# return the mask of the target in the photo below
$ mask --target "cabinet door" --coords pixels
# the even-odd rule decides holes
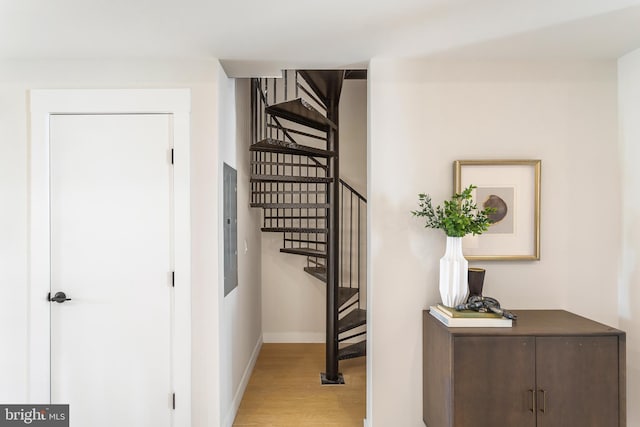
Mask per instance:
[[[538,406],[537,411],[538,427],[598,427],[619,425],[618,404],[619,400],[618,345],[618,338],[614,336],[601,337],[544,337],[536,339],[537,383]]]
[[[534,401],[535,373],[535,337],[456,337],[454,344],[454,426],[463,427],[487,427],[504,426],[535,427]]]

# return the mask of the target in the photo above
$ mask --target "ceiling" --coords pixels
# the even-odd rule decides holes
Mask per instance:
[[[575,59],[616,58],[640,46],[640,0],[326,0],[322,2],[302,0],[0,0],[0,60],[67,59],[201,59],[219,58],[230,76],[243,76],[272,74],[283,68],[364,68],[372,57],[469,59],[490,58],[510,59],[533,58],[568,58]]]

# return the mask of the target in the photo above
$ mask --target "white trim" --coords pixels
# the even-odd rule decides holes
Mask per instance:
[[[175,272],[174,305],[175,327],[173,353],[175,358],[173,367],[174,377],[174,385],[176,392],[176,408],[174,412],[174,427],[191,427],[191,421],[191,304],[191,229],[190,170],[190,115],[189,110],[182,110],[173,112],[174,120],[173,124],[174,138],[174,223],[174,262]],[[182,94],[186,99],[188,108],[190,103],[190,91],[186,90]]]
[[[232,427],[250,378],[253,371],[263,343],[262,335],[260,336],[255,346],[248,364],[241,379],[239,386],[233,399],[230,410],[224,421],[223,426],[228,427]]]
[[[373,426],[373,406],[374,400],[373,392],[374,380],[373,376],[375,359],[374,348],[374,334],[375,324],[373,313],[373,303],[375,295],[372,262],[372,243],[373,239],[372,230],[372,204],[373,198],[369,198],[366,208],[366,291],[366,323],[367,327],[366,336],[366,393],[365,426],[369,427]],[[367,146],[366,150],[367,160],[367,189],[373,189],[371,180],[372,162],[372,132],[371,107],[373,96],[371,83],[375,73],[375,66],[373,71],[369,64],[367,67],[368,71],[367,88]]]
[[[190,91],[186,89],[97,89],[93,90],[77,89],[54,89],[50,90],[31,90],[31,114],[37,113],[52,114],[58,113],[62,114],[113,113],[165,113],[174,114],[179,113],[190,114]]]
[[[177,396],[177,407],[173,414],[175,427],[187,427],[191,425],[191,252],[190,197],[190,115],[191,96],[189,89],[150,89],[120,90],[100,89],[96,90],[33,90],[30,94],[31,128],[30,173],[30,226],[29,271],[28,396],[29,403],[45,403],[50,401],[50,353],[48,312],[42,305],[50,305],[44,297],[49,289],[50,272],[49,251],[50,247],[49,210],[49,119],[52,114],[166,113],[173,115],[174,148],[176,153],[174,164],[174,236],[176,283],[174,294],[175,317],[173,351],[174,392]]]

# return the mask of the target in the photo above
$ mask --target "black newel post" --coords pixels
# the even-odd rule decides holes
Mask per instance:
[[[327,149],[334,152],[335,156],[329,159],[329,176],[333,178],[332,182],[328,184],[328,201],[330,205],[328,217],[327,262],[326,343],[326,371],[322,381],[326,383],[345,383],[338,371],[338,306],[339,267],[339,223],[340,206],[339,189],[339,157],[338,112],[338,106],[340,91],[336,90],[327,105],[327,118],[337,126],[328,131]]]

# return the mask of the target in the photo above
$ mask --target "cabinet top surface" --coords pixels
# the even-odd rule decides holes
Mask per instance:
[[[458,336],[471,335],[503,335],[508,336],[531,335],[543,336],[590,335],[624,335],[624,332],[611,327],[563,310],[510,310],[518,316],[517,320],[513,322],[513,326],[509,328],[450,328],[444,325],[424,310],[423,315],[447,330],[450,334]]]

